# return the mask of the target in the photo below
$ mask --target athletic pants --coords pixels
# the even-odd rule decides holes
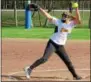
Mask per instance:
[[[49,40],[46,47],[44,52],[43,57],[42,57],[33,63],[30,67],[32,69],[33,69],[41,64],[45,63],[49,58],[52,54],[54,52],[61,58],[71,73],[72,73],[73,77],[77,77],[77,75],[71,61],[67,54],[63,45],[58,45],[51,40]],[[54,61],[55,61],[55,60],[54,59]]]

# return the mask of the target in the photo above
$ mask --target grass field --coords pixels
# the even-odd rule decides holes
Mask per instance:
[[[38,28],[33,28],[28,30],[23,27],[2,27],[2,38],[33,38],[44,39],[48,39],[50,36],[51,38],[51,36],[53,33],[54,32],[54,28],[40,28],[36,27]],[[70,34],[68,38],[70,39],[83,40],[90,40],[90,30],[85,28],[75,28],[75,30],[74,28],[71,34],[71,36]]]

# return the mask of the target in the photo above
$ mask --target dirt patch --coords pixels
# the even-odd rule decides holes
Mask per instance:
[[[24,77],[20,77],[23,79],[21,80],[27,80],[23,78],[25,78],[24,71],[23,73],[23,68],[28,65],[30,65],[37,59],[41,57],[45,48],[46,44],[48,40],[34,39],[2,39],[2,70],[2,80],[9,80],[5,78],[5,74],[8,78],[8,75],[12,74],[12,76],[15,76],[19,78],[20,76],[24,76]],[[69,40],[66,45],[65,47],[73,63],[75,68],[79,75],[80,75],[85,78],[82,80],[86,80],[89,81],[90,79],[90,48],[90,41],[85,41],[87,40],[82,41],[76,40]],[[41,65],[35,69],[31,76],[31,80],[62,80],[72,80],[72,76],[68,70],[67,69],[62,60],[54,53],[50,59],[44,64]],[[17,72],[19,73],[16,73]]]

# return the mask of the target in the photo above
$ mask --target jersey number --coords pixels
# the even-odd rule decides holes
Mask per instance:
[[[59,31],[62,32],[68,32],[68,30],[64,28],[63,28]]]

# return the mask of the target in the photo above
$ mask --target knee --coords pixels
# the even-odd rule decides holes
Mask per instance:
[[[44,63],[47,61],[47,58],[42,58],[44,57],[40,58],[40,60],[43,64]]]
[[[74,67],[71,61],[68,61],[68,66],[70,67]]]
[[[64,62],[69,66],[73,66],[71,61],[69,59]]]

